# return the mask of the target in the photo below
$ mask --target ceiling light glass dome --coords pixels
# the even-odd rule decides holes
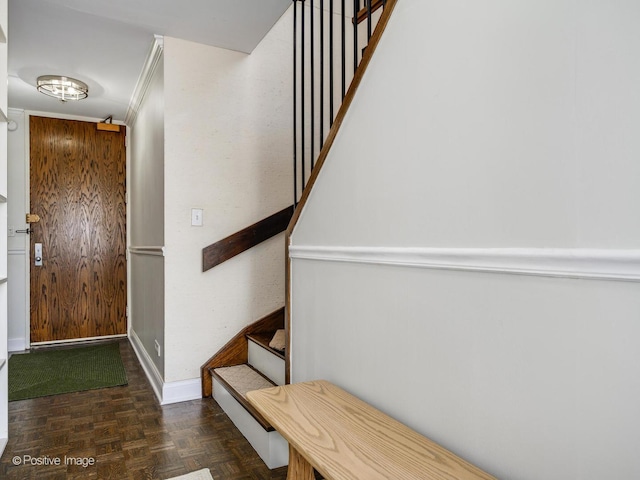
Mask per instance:
[[[88,97],[88,86],[84,82],[70,77],[53,75],[38,76],[37,83],[37,87],[38,91],[46,95],[54,97],[64,102],[71,100],[80,100]]]

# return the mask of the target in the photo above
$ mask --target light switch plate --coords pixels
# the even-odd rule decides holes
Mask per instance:
[[[192,208],[191,213],[191,225],[194,226],[203,226],[203,209],[196,208]]]

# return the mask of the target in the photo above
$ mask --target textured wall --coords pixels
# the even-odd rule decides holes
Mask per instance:
[[[199,366],[243,327],[284,304],[284,244],[282,234],[205,273],[201,271],[201,249],[292,204],[291,129],[291,17],[288,11],[250,55],[165,37],[165,214],[166,268],[166,382],[199,378]],[[204,226],[192,227],[190,223],[191,208],[204,208]]]

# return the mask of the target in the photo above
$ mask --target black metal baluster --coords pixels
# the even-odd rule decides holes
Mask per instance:
[[[346,41],[345,37],[346,29],[346,25],[345,0],[341,0],[342,16],[342,35],[341,39],[342,55],[342,99],[343,101],[346,94]]]
[[[293,158],[294,202],[294,206],[297,206],[298,197],[297,190],[297,165],[298,161],[297,156],[297,4],[298,0],[293,0],[294,4],[293,5]]]
[[[301,171],[302,177],[301,190],[303,190],[306,182],[305,173],[305,130],[304,132],[305,118],[305,9],[304,0],[302,0],[301,23],[301,102]]]
[[[367,22],[367,45],[370,40],[372,32],[372,0],[365,0],[365,2],[367,6],[367,17],[368,15]]]
[[[358,26],[357,18],[358,12],[358,0],[353,0],[353,11],[354,9],[353,18],[353,57],[354,55],[353,62],[353,68],[354,76],[358,65],[358,34],[357,36]]]
[[[324,137],[324,67],[324,0],[320,0],[320,71],[320,114],[319,137],[319,148],[321,151],[323,145]]]
[[[310,122],[310,145],[311,149],[310,160],[310,173],[313,168],[315,156],[315,107],[315,51],[314,47],[315,43],[315,37],[314,32],[315,28],[314,13],[314,0],[310,0],[310,53],[309,57],[310,65],[310,101],[311,99],[310,112],[311,119]]]
[[[333,126],[334,114],[334,63],[333,47],[334,39],[333,22],[334,10],[334,0],[330,0],[329,15],[329,63],[330,61],[329,70],[329,77],[330,75],[329,84],[329,91],[330,101],[329,105],[330,113],[330,126]]]

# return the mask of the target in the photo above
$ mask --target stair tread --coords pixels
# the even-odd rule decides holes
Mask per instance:
[[[219,376],[230,386],[234,388],[242,397],[246,398],[246,393],[250,391],[277,386],[273,382],[265,377],[256,370],[247,364],[217,368],[213,370]]]
[[[242,364],[233,366],[215,368],[210,370],[211,374],[217,378],[227,389],[227,390],[255,419],[266,431],[274,431],[274,429],[270,424],[248,401],[246,397],[247,392],[276,386],[277,385],[264,376],[248,364]]]

